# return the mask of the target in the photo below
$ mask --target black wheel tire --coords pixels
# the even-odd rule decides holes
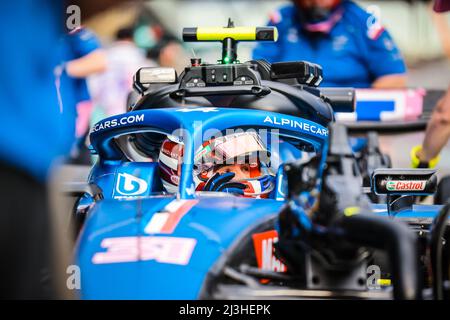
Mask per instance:
[[[450,176],[446,176],[441,179],[437,187],[437,191],[434,198],[434,203],[437,204],[443,204],[450,200]]]

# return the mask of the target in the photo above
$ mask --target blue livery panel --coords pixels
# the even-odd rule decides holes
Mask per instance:
[[[283,203],[275,200],[261,200],[233,197],[209,197],[192,200],[178,200],[174,197],[161,197],[126,201],[105,200],[97,205],[90,215],[80,238],[77,254],[82,276],[82,298],[89,299],[197,299],[207,273],[217,260],[248,227],[274,217]],[[183,210],[187,203],[189,211],[180,216],[178,221],[173,221]]]

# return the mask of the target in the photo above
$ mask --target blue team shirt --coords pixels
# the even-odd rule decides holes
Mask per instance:
[[[96,50],[102,47],[99,40],[93,32],[85,28],[80,28],[70,33],[65,35],[61,41],[61,58],[63,63],[83,57]],[[90,100],[90,98],[86,78],[71,78],[64,72],[61,78],[61,92],[63,103],[64,104],[72,105],[72,99],[75,99],[75,104],[82,101]],[[74,92],[74,96],[72,96],[72,91]]]
[[[331,30],[329,34],[312,35],[302,29],[300,19],[297,13],[297,9],[292,5],[281,8],[276,14],[277,20],[269,22],[269,25],[278,27],[279,39],[274,43],[260,42],[253,51],[253,59],[265,59],[270,62],[304,60],[316,63],[322,66],[324,75],[324,80],[320,86],[341,87],[354,87],[365,88],[370,87],[374,80],[382,76],[392,74],[402,74],[406,72],[405,64],[401,54],[387,31],[372,24],[373,17],[357,5],[351,1],[344,1],[340,4],[344,9],[342,17]]]
[[[0,161],[25,171],[39,179],[44,180],[53,161],[69,151],[73,138],[70,127],[73,120],[69,115],[61,114],[57,101],[55,86],[54,69],[58,62],[59,58],[57,47],[62,33],[63,20],[61,15],[64,11],[62,2],[47,0],[36,1],[30,0],[0,2],[0,26],[2,30],[0,34],[0,83],[0,110],[1,116],[0,137]]]
[[[92,51],[94,41],[80,33],[74,37],[68,36],[62,41],[64,21],[61,16],[64,11],[63,2],[48,0],[35,1],[31,0],[0,2],[0,54],[0,113],[1,117],[0,136],[0,161],[15,167],[43,181],[48,177],[49,169],[59,159],[63,159],[69,152],[74,140],[75,124],[75,103],[86,98],[87,90],[85,79],[69,79],[63,74],[61,78],[62,96],[65,105],[64,110],[60,110],[56,88],[55,67],[61,64],[61,60],[68,61]]]

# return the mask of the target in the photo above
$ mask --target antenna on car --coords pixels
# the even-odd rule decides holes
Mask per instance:
[[[193,57],[193,58],[197,58],[197,56],[195,52],[194,48],[191,48],[192,53]]]

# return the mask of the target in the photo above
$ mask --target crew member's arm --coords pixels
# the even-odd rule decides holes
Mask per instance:
[[[450,86],[446,94],[438,103],[433,111],[432,116],[427,126],[424,140],[422,146],[415,147],[412,151],[412,155],[413,167],[424,166],[433,168],[438,161],[438,155],[449,140],[450,138]]]
[[[438,14],[434,12],[432,12],[432,17],[442,45],[443,50],[448,59],[450,59],[450,29],[445,15],[443,14]]]
[[[76,78],[85,78],[93,74],[105,71],[107,67],[107,60],[105,52],[101,48],[100,42],[94,33],[82,27],[72,31],[69,35],[68,40],[73,52],[75,53],[77,58],[66,63],[66,70],[69,76]]]
[[[76,78],[86,78],[87,76],[105,71],[107,67],[107,60],[105,52],[101,49],[97,49],[92,52],[80,58],[70,61],[66,65],[66,70],[69,76]]]
[[[372,83],[372,88],[377,89],[382,89],[405,88],[407,84],[407,78],[405,74],[389,74],[391,75],[387,75],[379,77]]]
[[[406,67],[402,56],[394,41],[386,30],[380,25],[374,25],[373,27],[369,28],[365,39],[367,42],[367,63],[370,74],[373,78],[372,87],[377,89],[398,88],[402,88],[406,87]]]

